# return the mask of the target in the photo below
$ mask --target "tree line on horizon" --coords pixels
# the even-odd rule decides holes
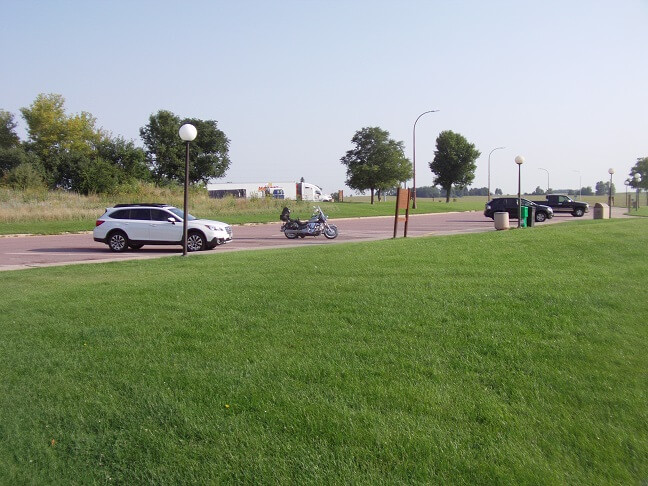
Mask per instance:
[[[40,94],[29,107],[21,108],[20,112],[27,126],[27,140],[21,140],[16,131],[15,115],[0,108],[0,183],[22,190],[32,187],[69,190],[82,194],[109,193],[121,186],[140,182],[151,183],[159,186],[180,185],[184,180],[185,146],[178,134],[179,127],[186,122],[197,127],[198,137],[190,145],[190,181],[194,184],[206,184],[209,179],[224,177],[231,164],[228,139],[215,120],[203,120],[196,118],[182,118],[165,109],[149,116],[148,123],[139,129],[143,147],[136,146],[134,141],[115,136],[96,126],[96,119],[88,112],[70,115],[65,111],[65,99],[60,94]],[[404,143],[390,138],[389,132],[379,127],[365,127],[355,133],[351,141],[353,147],[339,160],[346,168],[346,185],[362,193],[370,191],[372,204],[375,194],[385,194],[412,178],[412,163],[404,154]],[[417,188],[417,196],[426,197],[459,197],[469,195],[487,195],[487,188],[469,188],[475,176],[476,162],[481,153],[463,135],[445,129],[437,137],[434,159],[427,164],[435,176],[433,186]],[[629,187],[648,189],[648,157],[640,158],[630,172]],[[600,195],[609,193],[609,182],[598,181],[594,193]],[[584,187],[579,190],[570,190],[572,194],[594,195],[592,187]],[[538,186],[533,194],[545,194]],[[633,177],[637,172],[641,177],[638,181]]]
[[[123,185],[139,181],[161,185],[179,184],[184,180],[185,146],[177,132],[183,122],[195,125],[199,135],[190,146],[190,179],[192,183],[206,183],[209,179],[222,177],[230,166],[229,151],[229,140],[218,127],[217,121],[180,117],[167,110],[161,110],[150,116],[147,124],[139,129],[144,148],[140,147],[120,136],[115,136],[96,126],[96,120],[88,111],[68,116],[65,109],[65,99],[60,94],[40,94],[29,107],[21,108],[20,112],[27,126],[27,140],[21,140],[16,132],[17,123],[13,113],[0,109],[0,183],[19,189],[43,187],[73,191],[81,194],[108,193]]]

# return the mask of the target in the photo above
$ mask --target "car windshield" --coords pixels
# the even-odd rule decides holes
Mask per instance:
[[[168,208],[169,210],[181,219],[184,219],[184,212],[181,210],[177,208]],[[198,219],[190,214],[189,213],[188,216],[187,220],[190,221]]]

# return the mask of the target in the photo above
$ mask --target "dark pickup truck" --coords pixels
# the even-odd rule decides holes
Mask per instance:
[[[551,207],[555,213],[570,213],[576,217],[582,217],[585,213],[589,212],[589,204],[584,202],[573,201],[569,196],[549,194],[545,196],[547,200],[541,201],[532,201],[536,203]]]

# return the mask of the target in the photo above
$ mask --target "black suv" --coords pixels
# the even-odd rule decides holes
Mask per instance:
[[[484,214],[487,217],[494,218],[494,214],[497,212],[508,212],[510,219],[518,219],[519,212],[518,205],[518,198],[514,197],[504,197],[502,198],[496,198],[488,202],[485,207]],[[541,222],[553,218],[554,214],[552,208],[548,206],[538,204],[523,198],[521,200],[522,206],[531,207],[535,207],[535,222]]]

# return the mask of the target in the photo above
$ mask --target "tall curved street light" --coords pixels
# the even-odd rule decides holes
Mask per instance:
[[[496,147],[489,153],[488,162],[488,186],[487,190],[488,194],[488,201],[490,201],[490,195],[491,197],[490,188],[490,165],[491,155],[494,151],[506,148],[504,147]]]
[[[610,175],[609,192],[608,197],[609,215],[609,219],[611,219],[612,207],[612,177],[614,173],[615,172],[613,168],[608,168],[608,172]]]
[[[549,171],[546,169],[542,168],[538,168],[538,170],[542,170],[546,172],[547,174],[547,195],[549,192],[550,187],[549,176]]]
[[[582,200],[582,180],[581,171],[579,170],[572,170],[575,172],[579,173],[579,200]]]
[[[197,134],[197,130],[192,124],[183,124],[179,130],[179,137],[185,142],[186,146],[185,171],[184,191],[183,224],[183,256],[187,256],[188,216],[188,197],[189,175],[189,148],[190,142],[196,138]]]
[[[522,215],[521,204],[521,165],[524,163],[525,159],[523,156],[519,155],[515,157],[515,162],[518,166],[518,226],[516,227],[521,228],[521,219]]]
[[[636,202],[636,208],[637,212],[639,208],[640,190],[640,186],[639,184],[641,180],[641,176],[637,171],[634,175],[634,183],[637,191]]]
[[[413,187],[412,200],[413,198],[412,208],[415,209],[417,208],[416,193],[416,125],[419,119],[424,115],[430,113],[438,112],[440,110],[430,110],[420,114],[417,118],[414,123],[413,130]]]

